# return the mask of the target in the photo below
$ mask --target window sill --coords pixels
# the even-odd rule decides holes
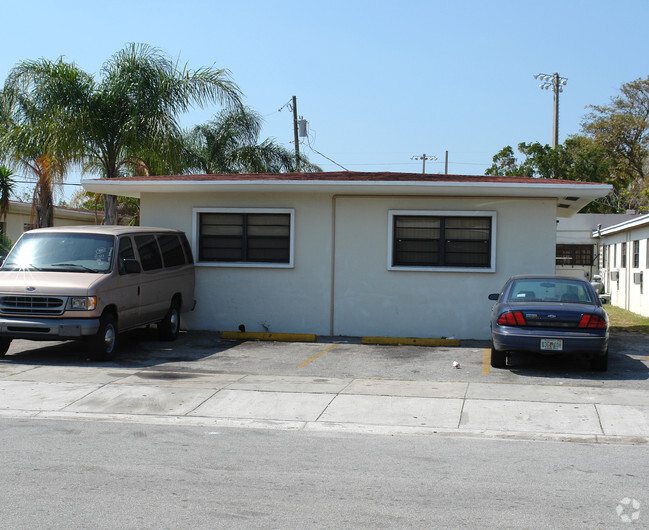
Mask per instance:
[[[294,267],[293,263],[269,263],[247,262],[196,262],[195,267],[216,268],[257,268],[280,269],[293,269]]]
[[[495,273],[496,271],[495,267],[425,267],[403,266],[388,266],[388,271],[417,272],[445,272],[468,273]]]

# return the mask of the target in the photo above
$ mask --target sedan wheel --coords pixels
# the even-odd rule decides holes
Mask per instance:
[[[608,363],[608,349],[603,356],[597,356],[592,358],[590,364],[591,370],[596,371],[606,371]]]
[[[506,368],[506,351],[498,350],[492,347],[491,350],[491,366],[495,368]]]

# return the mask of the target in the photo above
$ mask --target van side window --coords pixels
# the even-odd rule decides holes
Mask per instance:
[[[184,248],[185,253],[187,261],[187,263],[192,264],[194,264],[194,261],[191,247],[189,243],[185,234],[181,232],[180,236],[183,248]]]
[[[142,269],[148,271],[162,268],[162,260],[156,239],[154,235],[139,235],[135,237],[135,242],[140,256]]]
[[[127,236],[119,238],[118,259],[118,271],[121,276],[126,273],[124,265],[124,259],[135,259],[135,255],[131,239]]]
[[[185,264],[185,258],[181,244],[181,243],[177,235],[166,234],[164,235],[158,235],[158,240],[162,254],[164,265],[166,267],[171,267]]]

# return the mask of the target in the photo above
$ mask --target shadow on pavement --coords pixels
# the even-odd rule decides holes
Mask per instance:
[[[568,378],[586,380],[611,381],[634,380],[649,380],[649,367],[643,362],[649,354],[649,335],[631,332],[612,333],[609,345],[609,355],[608,370],[604,372],[590,371],[589,361],[575,357],[557,355],[553,356],[514,354],[509,357],[507,369],[518,375],[531,377]]]
[[[106,362],[97,362],[89,359],[85,342],[79,341],[58,342],[14,341],[7,354],[0,358],[0,365],[7,364],[62,366],[92,366],[130,368],[144,368],[173,363],[191,362],[203,359],[227,350],[239,344],[239,341],[221,341],[217,333],[182,332],[177,340],[169,342],[159,340],[156,327],[131,330],[120,335],[117,352],[113,360]]]

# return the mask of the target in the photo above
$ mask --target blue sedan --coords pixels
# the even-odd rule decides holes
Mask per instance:
[[[590,360],[591,370],[606,371],[608,362],[609,319],[594,288],[584,279],[556,276],[527,276],[510,277],[500,293],[490,294],[488,299],[497,301],[492,309],[491,326],[492,347],[491,352],[491,366],[497,368],[506,367],[508,353],[513,351],[541,354],[578,355]]]

